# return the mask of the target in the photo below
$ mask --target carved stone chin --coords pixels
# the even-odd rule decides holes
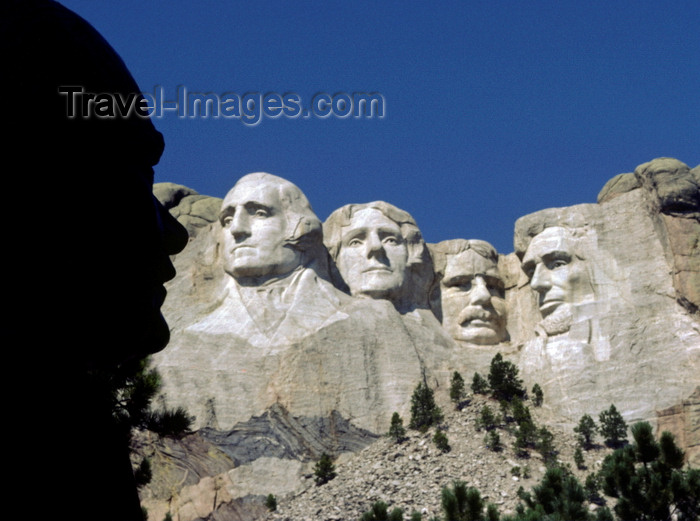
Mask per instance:
[[[568,332],[573,322],[573,313],[572,306],[567,303],[565,304],[561,304],[541,321],[540,325],[548,336],[554,336]]]

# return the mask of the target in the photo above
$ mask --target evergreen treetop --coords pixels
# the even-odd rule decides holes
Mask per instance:
[[[490,371],[488,377],[488,381],[493,397],[499,400],[511,401],[513,397],[525,398],[526,394],[522,380],[518,378],[518,368],[511,362],[503,359],[501,353],[497,353],[492,360],[490,366]]]
[[[330,455],[324,452],[315,466],[314,472],[316,485],[320,486],[335,478],[336,476],[336,471],[335,466]]]
[[[577,439],[581,447],[587,450],[592,447],[594,437],[598,429],[598,427],[592,417],[585,413],[581,418],[578,425],[573,429],[576,434],[577,432]]]
[[[478,394],[485,394],[489,392],[488,382],[477,372],[475,372],[472,380],[471,387],[473,393]]]
[[[415,389],[411,399],[411,417],[409,427],[424,432],[430,427],[442,421],[443,417],[442,411],[435,403],[433,390],[428,387],[427,383],[420,382]]]
[[[633,443],[616,450],[605,458],[600,473],[604,494],[618,499],[613,511],[620,520],[652,521],[675,518],[687,520],[700,518],[700,470],[694,469],[683,470],[683,451],[678,448],[672,435],[667,432],[663,433],[659,442],[654,439],[652,426],[647,422],[641,422],[632,426]]]
[[[452,376],[451,380],[450,393],[450,399],[458,408],[460,403],[463,399],[465,394],[465,384],[463,378],[459,372],[455,371]]]
[[[400,416],[398,412],[394,412],[391,419],[390,427],[388,432],[388,436],[392,438],[397,443],[402,443],[406,438],[406,431],[403,425],[403,420]]]
[[[618,411],[613,403],[609,409],[600,413],[599,418],[600,425],[599,432],[604,439],[606,444],[611,447],[616,447],[621,445],[627,441],[627,425],[622,416]]]

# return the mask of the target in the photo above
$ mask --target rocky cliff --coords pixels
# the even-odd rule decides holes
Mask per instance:
[[[303,488],[303,477],[321,453],[353,453],[371,444],[387,430],[393,411],[409,418],[412,389],[423,380],[436,391],[439,402],[446,403],[450,375],[456,370],[468,378],[476,371],[486,373],[491,359],[498,351],[517,364],[529,388],[539,382],[547,396],[543,410],[550,424],[568,430],[583,413],[596,414],[614,402],[629,422],[645,419],[674,431],[697,465],[698,429],[697,388],[700,384],[700,202],[700,170],[666,157],[639,166],[634,172],[615,177],[602,189],[598,203],[542,210],[515,222],[514,253],[499,254],[483,241],[459,240],[426,245],[411,214],[382,202],[343,206],[321,225],[299,188],[268,174],[245,176],[223,200],[199,195],[184,186],[158,184],[153,192],[188,229],[191,243],[174,260],[177,272],[163,310],[172,329],[170,345],[152,358],[164,381],[160,404],[185,407],[195,418],[195,432],[183,440],[155,440],[142,434],[137,452],[154,460],[154,481],[141,495],[153,521],[161,521],[167,511],[178,521],[258,518],[260,495],[291,495]]]

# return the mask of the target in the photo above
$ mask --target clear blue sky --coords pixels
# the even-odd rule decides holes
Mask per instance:
[[[184,184],[206,195],[222,197],[240,176],[253,171],[266,171],[293,181],[304,191],[321,220],[341,205],[382,199],[412,213],[429,243],[451,238],[477,238],[489,241],[502,253],[512,252],[513,223],[519,217],[543,208],[593,202],[606,180],[656,157],[671,156],[695,167],[700,161],[700,1],[477,1],[429,3],[407,2],[344,2],[125,0],[115,1],[67,0],[60,2],[92,23],[121,55],[144,93],[162,85],[167,99],[175,99],[177,87],[183,84],[190,92],[235,93],[297,93],[306,108],[317,93],[380,92],[385,98],[384,118],[263,118],[257,126],[247,125],[237,118],[180,118],[172,112],[153,122],[166,138],[166,150],[156,170],[156,180]]]

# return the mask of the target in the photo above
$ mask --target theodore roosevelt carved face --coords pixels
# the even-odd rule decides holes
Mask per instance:
[[[503,283],[498,270],[498,254],[490,244],[484,241],[469,240],[459,247],[461,251],[447,255],[440,284],[440,298],[443,321],[443,327],[456,339],[479,345],[494,345],[507,339],[506,322],[506,312]]]

